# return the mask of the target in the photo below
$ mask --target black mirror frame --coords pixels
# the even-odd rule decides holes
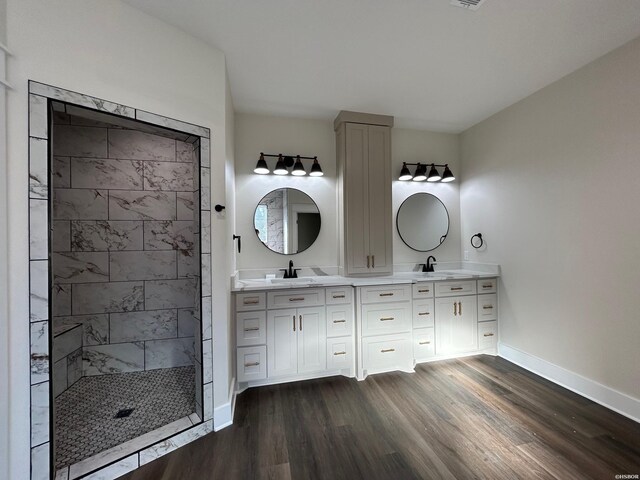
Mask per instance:
[[[450,229],[450,217],[446,206],[443,201],[436,196],[430,193],[426,192],[417,192],[407,197],[402,203],[398,209],[396,213],[396,229],[400,238],[406,246],[415,251],[420,252],[428,252],[432,251],[436,249],[443,244],[447,237]],[[404,239],[400,230],[399,223],[399,215],[403,205],[406,202],[413,197],[418,195],[428,195],[433,197],[440,202],[445,210],[447,217],[447,230],[445,234],[440,237],[440,243],[434,247],[430,249],[426,250],[422,250],[415,248],[408,244],[406,240]]]
[[[295,255],[306,251],[313,246],[316,242],[320,234],[322,227],[322,215],[320,214],[320,210],[317,204],[313,198],[307,193],[299,189],[290,187],[282,187],[275,189],[268,192],[262,197],[256,206],[254,210],[254,214],[252,222],[254,231],[259,242],[261,244],[271,252],[280,255],[286,256]],[[255,227],[255,217],[258,207],[261,203],[264,198],[270,194],[274,192],[283,189],[295,190],[304,194],[312,201],[316,208],[318,212],[320,225],[318,231],[318,235],[314,241],[304,250],[298,252],[292,253],[288,253],[278,252],[268,247],[259,237]]]

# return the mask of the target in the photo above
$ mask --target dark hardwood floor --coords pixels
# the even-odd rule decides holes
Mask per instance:
[[[419,365],[415,374],[393,373],[370,376],[364,382],[338,377],[251,389],[238,396],[233,426],[198,440],[123,477],[129,480],[230,479],[492,479],[614,479],[616,474],[640,474],[640,425],[624,417],[524,370],[501,358],[484,356]]]

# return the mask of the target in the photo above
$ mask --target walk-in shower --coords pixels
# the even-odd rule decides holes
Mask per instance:
[[[200,308],[200,138],[59,102],[50,103],[50,194],[51,324],[54,469],[59,472],[175,422],[198,423],[202,417],[201,366],[201,324],[195,311]]]

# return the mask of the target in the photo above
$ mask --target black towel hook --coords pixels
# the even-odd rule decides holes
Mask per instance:
[[[482,247],[484,243],[481,233],[476,233],[471,237],[470,242],[473,248],[478,249]],[[474,243],[474,238],[478,237],[479,242]]]

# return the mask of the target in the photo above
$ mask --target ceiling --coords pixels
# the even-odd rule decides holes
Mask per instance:
[[[313,118],[332,119],[342,109],[394,115],[398,126],[448,132],[460,132],[632,39],[640,35],[640,0],[486,0],[477,12],[451,6],[447,0],[124,0],[129,4],[182,29],[223,51],[226,56],[235,111]]]

